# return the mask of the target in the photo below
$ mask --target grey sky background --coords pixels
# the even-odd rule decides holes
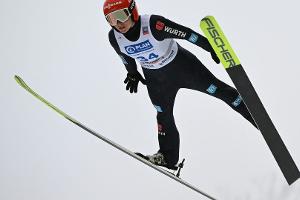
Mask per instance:
[[[103,17],[102,10],[103,1],[37,0],[20,1],[0,0],[0,123],[0,200],[34,200],[129,199],[133,200],[174,199],[207,199],[192,191],[108,145],[62,118],[27,93],[14,82],[13,75],[18,74],[33,88],[44,97],[75,118],[89,127],[131,150],[151,154],[158,150],[155,110],[150,101],[145,87],[140,85],[138,94],[132,95],[126,92],[123,82],[126,72],[121,61],[109,44],[107,34],[110,28]],[[205,15],[214,15],[220,24],[237,54],[296,163],[300,167],[299,103],[300,91],[299,77],[300,69],[298,65],[300,41],[296,38],[300,35],[299,20],[299,2],[294,0],[278,1],[265,0],[239,1],[230,0],[224,1],[184,1],[136,0],[140,14],[158,14],[191,28],[200,33],[199,22]],[[241,200],[295,200],[300,198],[300,185],[299,181],[292,186],[288,186],[262,136],[250,124],[221,101],[195,91],[180,90],[177,96],[174,113],[181,136],[181,157],[187,160],[181,177],[220,200],[236,199]],[[192,52],[219,78],[232,85],[231,81],[221,65],[216,65],[205,51],[185,41],[178,42]]]

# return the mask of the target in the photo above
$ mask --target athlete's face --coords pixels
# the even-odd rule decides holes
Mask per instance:
[[[127,20],[124,22],[117,21],[117,25],[114,26],[118,31],[122,33],[126,33],[134,24],[134,23],[131,18],[130,16],[128,19],[129,20]]]

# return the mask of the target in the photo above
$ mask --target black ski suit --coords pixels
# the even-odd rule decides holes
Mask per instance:
[[[179,133],[176,127],[173,112],[173,108],[176,95],[180,88],[186,88],[202,92],[220,99],[230,106],[234,110],[238,112],[252,124],[256,127],[255,123],[236,89],[226,84],[215,77],[199,60],[199,59],[187,50],[178,45],[178,51],[176,56],[173,61],[161,68],[157,69],[149,69],[143,68],[143,72],[147,83],[147,87],[149,95],[154,106],[157,110],[158,138],[160,147],[159,152],[163,153],[169,166],[173,166],[178,162],[179,156],[179,146],[180,144]],[[167,38],[171,38],[184,39],[189,41],[209,52],[214,53],[207,39],[189,28],[183,26],[173,22],[161,16],[155,15],[151,15],[150,20],[150,25],[151,31],[156,40],[161,41]],[[111,44],[120,56],[126,68],[129,73],[137,73],[137,68],[135,60],[121,52],[112,29],[109,33],[109,39]],[[131,41],[135,41],[139,38],[141,25],[139,20],[124,36]],[[163,24],[170,28],[166,30],[158,30],[157,23]]]

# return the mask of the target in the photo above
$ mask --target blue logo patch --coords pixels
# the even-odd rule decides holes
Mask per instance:
[[[189,39],[188,40],[193,43],[196,43],[197,42],[199,37],[197,36],[199,35],[197,35],[193,33],[192,33]]]
[[[153,45],[148,41],[150,40],[147,40],[141,43],[136,44],[128,46],[125,47],[126,52],[129,54],[135,54],[145,51],[149,50],[153,48]]]
[[[206,91],[211,94],[214,94],[216,92],[217,88],[215,85],[211,84],[207,90]]]
[[[231,104],[235,107],[236,107],[240,105],[242,101],[242,97],[239,95],[236,100]]]
[[[163,112],[161,107],[156,105],[153,106],[156,108],[157,112]]]

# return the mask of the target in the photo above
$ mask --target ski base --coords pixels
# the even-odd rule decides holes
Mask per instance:
[[[289,185],[290,185],[300,178],[300,172],[290,154],[263,105],[252,84],[242,66],[239,60],[228,41],[220,27],[214,17],[208,16],[201,20],[200,26],[220,60],[227,72],[233,82],[251,114],[257,125],[267,144],[279,166],[283,174]]]
[[[91,134],[112,146],[130,156],[143,163],[159,172],[180,183],[186,187],[191,189],[200,194],[212,200],[216,200],[215,198],[202,191],[198,188],[180,178],[173,174],[157,166],[137,155],[131,151],[125,148],[109,139],[98,133],[92,130],[83,124],[73,118],[72,117],[61,110],[45,99],[28,86],[23,80],[22,78],[16,75],[15,78],[18,84],[22,87],[39,100],[45,104],[59,114],[69,121],[73,123],[86,131]]]

